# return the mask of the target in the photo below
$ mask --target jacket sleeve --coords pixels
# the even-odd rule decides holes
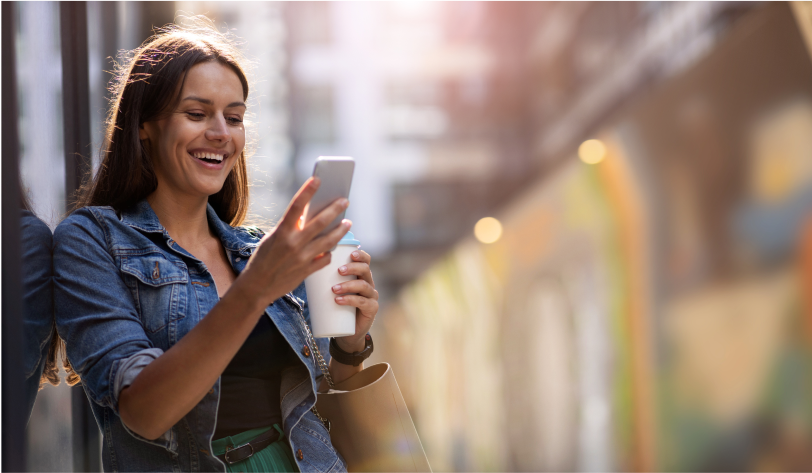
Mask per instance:
[[[80,209],[61,223],[54,232],[54,289],[55,315],[58,332],[66,343],[68,358],[81,379],[89,398],[97,404],[108,407],[118,414],[118,393],[122,387],[123,373],[118,372],[123,368],[141,369],[146,363],[126,363],[129,359],[141,354],[153,354],[153,358],[160,354],[148,338],[139,318],[133,296],[123,279],[117,264],[108,248],[104,225],[88,209]],[[130,381],[137,373],[131,372],[127,377]]]
[[[24,358],[26,382],[27,418],[30,416],[37,394],[54,331],[53,301],[52,234],[50,228],[30,211],[23,211],[21,217],[22,260],[26,263],[22,266]]]

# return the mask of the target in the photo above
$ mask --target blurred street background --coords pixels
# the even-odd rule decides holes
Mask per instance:
[[[354,156],[356,168],[348,213],[354,233],[371,256],[382,307],[372,332],[376,350],[369,362],[391,363],[434,471],[812,471],[812,4],[808,2],[521,2],[169,2],[84,2],[86,63],[64,63],[65,4],[49,2],[14,3],[20,173],[35,212],[53,229],[65,215],[67,194],[63,73],[79,64],[87,65],[89,139],[84,148],[88,168],[97,167],[114,58],[150,37],[154,27],[204,14],[220,29],[233,32],[250,60],[251,220],[270,229],[321,155]],[[64,471],[97,464],[98,435],[76,427],[87,420],[82,393],[63,384],[41,390],[26,432],[29,471]]]

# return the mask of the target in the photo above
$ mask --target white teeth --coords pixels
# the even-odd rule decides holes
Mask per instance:
[[[226,155],[207,153],[195,152],[197,153],[193,153],[193,156],[198,159],[204,159],[215,160],[219,162],[222,162]]]

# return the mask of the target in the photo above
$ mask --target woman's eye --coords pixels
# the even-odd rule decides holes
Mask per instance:
[[[227,117],[226,119],[229,123],[234,124],[238,124],[243,122],[242,118],[238,117]]]
[[[205,118],[205,114],[197,112],[186,112],[189,117],[195,119],[201,119]]]

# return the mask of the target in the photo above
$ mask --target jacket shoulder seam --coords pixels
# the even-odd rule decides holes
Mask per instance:
[[[101,228],[104,236],[107,251],[113,259],[112,242],[112,237],[108,227],[107,223],[104,218],[100,213],[99,210],[104,209],[108,209],[112,210],[112,207],[88,207],[88,209]]]

